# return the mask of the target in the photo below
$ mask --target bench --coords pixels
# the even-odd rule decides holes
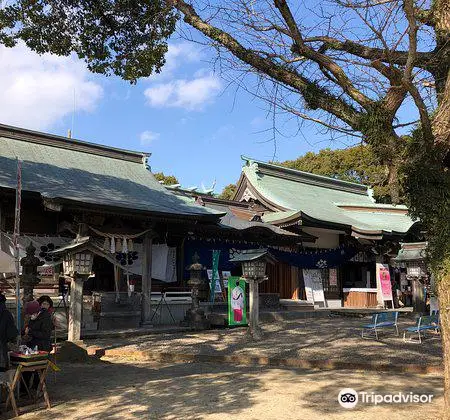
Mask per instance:
[[[364,334],[365,332],[369,333],[373,332],[378,341],[378,330],[388,327],[393,327],[396,331],[396,335],[399,336],[399,333],[397,323],[399,311],[393,311],[391,312],[382,312],[373,314],[370,324],[362,325],[362,329],[361,338],[368,338]]]
[[[404,329],[403,340],[406,341],[406,334],[409,333],[413,334],[418,333],[419,343],[422,343],[422,334],[424,338],[426,331],[435,330],[433,331],[438,332],[440,327],[439,324],[439,314],[434,315],[420,316],[417,320],[415,325],[408,327]],[[410,339],[411,342],[411,336]]]

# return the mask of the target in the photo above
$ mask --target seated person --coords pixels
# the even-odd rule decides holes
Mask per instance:
[[[26,306],[26,312],[30,315],[30,319],[25,329],[25,336],[27,336],[31,339],[27,343],[27,347],[34,348],[37,346],[38,350],[50,352],[52,350],[51,339],[51,335],[53,327],[53,323],[51,314],[48,309],[52,306],[51,299],[47,296],[41,301],[42,305],[37,301],[28,302]]]

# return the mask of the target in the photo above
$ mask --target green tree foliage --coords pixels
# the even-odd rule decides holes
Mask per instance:
[[[223,190],[219,196],[219,198],[230,200],[233,198],[237,188],[236,184],[230,184],[226,186],[225,186]]]
[[[31,49],[41,54],[47,52],[59,55],[68,55],[73,52],[86,62],[91,71],[107,75],[114,74],[132,82],[141,77],[146,77],[155,72],[159,73],[165,62],[164,56],[167,51],[167,39],[173,33],[178,13],[163,0],[64,0],[52,1],[20,0],[7,3],[0,8],[0,43],[12,48],[20,39]]]
[[[427,253],[433,272],[439,276],[450,272],[450,170],[442,166],[442,157],[445,152],[445,146],[433,147],[429,140],[424,139],[423,134],[419,128],[412,133],[408,147],[408,158],[402,169],[404,173],[404,186],[407,203],[413,216],[420,219],[423,225],[427,227],[427,234],[428,246]]]
[[[345,149],[332,150],[328,148],[322,150],[317,153],[309,152],[299,158],[279,163],[283,166],[302,171],[327,176],[346,181],[361,183],[369,186],[374,189],[374,197],[379,202],[390,203],[390,194],[388,182],[388,168],[380,163],[369,145],[359,145]],[[400,200],[403,201],[402,195]]]
[[[154,173],[155,178],[159,181],[163,181],[163,184],[166,185],[171,185],[178,184],[179,182],[177,178],[175,176],[171,175],[167,175],[167,176],[162,172],[157,172],[159,173]]]

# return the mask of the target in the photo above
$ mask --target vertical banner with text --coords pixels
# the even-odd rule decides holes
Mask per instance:
[[[212,253],[213,253],[212,260],[212,275],[210,287],[210,302],[214,302],[215,298],[216,288],[216,283],[218,286],[218,292],[220,293],[221,291],[218,272],[219,260],[221,250],[213,250]]]
[[[21,324],[20,291],[20,269],[19,248],[18,239],[20,235],[21,202],[22,182],[22,161],[17,158],[17,176],[16,199],[15,211],[14,232],[13,238],[15,255],[16,275],[16,320],[17,326],[20,332]]]

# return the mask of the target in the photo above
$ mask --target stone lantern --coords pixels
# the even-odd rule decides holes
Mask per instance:
[[[28,302],[34,300],[33,293],[34,287],[40,282],[40,278],[38,275],[38,267],[43,265],[46,263],[34,255],[36,250],[31,241],[29,245],[26,249],[26,256],[20,260],[20,264],[22,267],[22,274],[20,280],[21,285],[24,289],[23,298],[23,307]]]
[[[204,310],[199,307],[199,300],[203,297],[204,291],[207,287],[205,289],[205,282],[202,278],[202,270],[205,268],[200,264],[198,255],[196,252],[192,259],[192,264],[187,269],[190,273],[190,278],[187,284],[191,287],[192,293],[192,307],[186,312],[185,321],[186,324],[197,330],[207,329],[211,326],[205,315]]]
[[[92,245],[89,237],[78,237],[70,244],[53,251],[52,254],[63,256],[63,270],[65,275],[71,278],[69,315],[68,334],[68,341],[77,343],[81,343],[81,328],[83,297],[83,284],[87,279],[92,269],[95,245]]]
[[[262,331],[259,325],[259,283],[268,279],[266,275],[266,267],[267,263],[273,264],[275,260],[269,252],[265,249],[251,249],[249,250],[245,250],[231,258],[230,257],[230,262],[241,263],[242,267],[242,276],[245,282],[249,284],[249,296],[250,324],[248,332],[253,339],[257,340],[262,338]]]

